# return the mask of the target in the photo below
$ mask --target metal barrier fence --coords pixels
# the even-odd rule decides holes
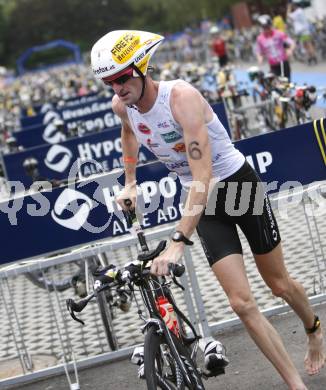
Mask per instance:
[[[72,273],[77,261],[84,261],[91,256],[105,254],[109,262],[120,265],[135,258],[137,253],[136,239],[132,237],[125,237],[87,247],[51,258],[30,260],[11,265],[0,269],[0,342],[2,346],[0,353],[0,387],[7,385],[14,385],[61,372],[75,364],[79,368],[124,358],[130,355],[135,345],[142,343],[141,323],[137,314],[138,307],[133,303],[129,313],[115,311],[113,325],[120,349],[112,352],[107,344],[99,311],[96,304],[90,305],[80,317],[86,322],[85,327],[71,320],[65,306],[65,299],[74,295],[74,291],[70,289],[63,292],[51,291],[37,287],[26,278],[26,273],[37,270],[47,274],[50,279],[61,278]],[[290,274],[304,285],[311,301],[315,303],[326,300],[326,243],[322,239],[326,230],[326,215],[325,183],[317,183],[302,191],[295,191],[290,194],[280,193],[272,199],[272,204],[282,235],[285,258]],[[234,316],[223,292],[209,268],[197,236],[194,247],[185,251],[185,261],[188,271],[183,277],[182,283],[186,286],[185,292],[174,290],[177,301],[203,335],[208,336],[220,329],[239,323],[239,319]],[[248,275],[252,289],[261,310],[267,315],[283,312],[290,309],[279,299],[274,297],[260,278],[248,246],[240,231]],[[164,228],[158,227],[147,233],[149,243],[154,245],[158,240],[169,237],[174,228],[174,224]],[[13,361],[19,362],[20,370],[5,373],[4,367],[12,366]],[[46,365],[38,365],[41,359]]]

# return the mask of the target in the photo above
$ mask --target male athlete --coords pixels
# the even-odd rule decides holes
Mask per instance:
[[[141,31],[118,30],[106,34],[92,47],[91,58],[94,75],[112,88],[115,94],[112,104],[114,112],[121,118],[122,126],[121,134],[125,175],[125,186],[117,201],[124,208],[124,199],[131,198],[134,207],[136,199],[136,167],[139,143],[147,147],[169,168],[176,172],[183,186],[189,189],[184,214],[178,224],[167,249],[153,261],[151,272],[156,275],[168,275],[168,263],[179,261],[183,255],[185,245],[192,245],[190,238],[196,228],[212,269],[227,295],[232,308],[241,319],[253,340],[274,366],[290,389],[295,390],[307,389],[286,350],[278,333],[260,312],[250,289],[244,265],[240,241],[236,229],[236,224],[242,229],[251,247],[259,272],[274,295],[281,297],[291,306],[303,322],[308,340],[305,362],[306,371],[311,375],[318,374],[325,362],[322,331],[319,319],[313,312],[302,286],[290,277],[284,265],[280,236],[267,196],[263,200],[262,212],[258,216],[253,213],[255,195],[260,180],[243,156],[233,145],[225,129],[208,103],[195,88],[181,80],[155,82],[147,73],[150,58],[165,38],[159,35]],[[251,182],[252,191],[248,210],[241,215],[229,215],[227,189],[232,182],[238,183],[238,193],[235,199],[240,199],[242,183]],[[215,181],[224,182],[215,195],[216,208],[213,215],[205,210],[209,192],[209,184]],[[206,358],[214,355],[214,349],[205,351]]]

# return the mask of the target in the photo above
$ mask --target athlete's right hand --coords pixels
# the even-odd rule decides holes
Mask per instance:
[[[123,210],[127,211],[129,209],[135,209],[137,196],[137,190],[136,181],[134,181],[134,182],[126,184],[124,188],[121,191],[116,197],[116,199],[117,203],[121,206]],[[126,198],[131,200],[131,204],[130,206],[126,206],[125,202]]]

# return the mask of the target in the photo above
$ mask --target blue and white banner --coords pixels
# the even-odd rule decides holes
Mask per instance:
[[[61,250],[113,236],[117,236],[126,232],[126,227],[120,219],[121,215],[114,200],[114,196],[124,182],[122,172],[112,173],[71,186],[66,186],[14,199],[0,204],[1,254],[1,264],[21,259]],[[236,142],[236,147],[244,153],[247,159],[257,170],[269,191],[291,189],[295,186],[299,186],[326,179],[326,140],[324,122],[322,120]],[[138,167],[137,172],[138,183],[141,183],[142,194],[137,201],[144,218],[144,227],[151,227],[179,219],[184,196],[175,174],[169,172],[159,161]],[[79,152],[86,153],[100,153],[105,149],[111,153],[115,147],[112,142],[104,147],[102,143],[94,146],[83,144]],[[321,196],[316,203],[317,212],[320,212],[322,202],[324,213],[326,209],[326,200]],[[22,184],[14,181],[11,188],[18,190],[22,188]],[[67,155],[66,151],[58,164],[62,164]],[[49,163],[57,164],[56,160]]]
[[[211,107],[218,117],[220,121],[226,129],[230,137],[231,138],[232,138],[230,128],[226,111],[224,104],[225,103],[216,103],[211,106]]]
[[[72,106],[91,102],[97,100],[99,96],[97,93],[92,93],[85,95],[81,96],[77,96],[66,99],[63,100],[65,104],[65,106]],[[33,106],[33,111],[37,114],[46,112],[49,108],[55,108],[55,104],[49,103],[45,103],[41,105],[37,105]],[[26,109],[22,109],[22,117],[23,117],[27,115],[27,111]]]
[[[78,117],[73,116],[79,111],[70,110],[66,115],[71,117],[65,121],[65,133],[61,132],[52,121],[46,125],[39,125],[19,132],[15,132],[14,135],[19,145],[24,147],[25,149],[45,144],[56,144],[65,141],[67,138],[66,132],[71,128],[78,127],[81,132],[89,133],[114,127],[120,125],[120,118],[113,113],[112,109],[109,108],[96,112]],[[50,112],[56,118],[56,113]],[[106,104],[111,106],[111,101]]]
[[[50,109],[46,112],[33,116],[25,116],[20,119],[22,130],[26,129],[26,128],[38,125],[46,125],[51,122],[55,118],[59,118],[65,121],[94,113],[105,110],[111,109],[112,105],[111,98],[102,98],[95,101],[83,103],[78,105],[70,106],[65,106],[59,109]]]
[[[123,182],[121,172],[100,177],[84,183],[35,194],[16,199],[10,205],[0,203],[0,225],[2,229],[1,242],[2,247],[0,264],[47,253],[55,251],[59,248],[69,247],[126,233],[126,229],[121,211],[118,210],[114,200],[114,194],[118,192]],[[180,193],[180,186],[175,177],[169,177],[167,169],[159,162],[142,167],[139,173],[139,180],[144,182],[142,186],[143,191],[144,207],[147,211],[144,217],[144,226],[148,227],[168,222],[180,218],[179,205],[181,200],[175,195]],[[145,182],[149,178],[155,178],[155,181]]]
[[[72,175],[71,169],[80,167],[79,176],[86,177],[92,174],[111,171],[113,169],[123,166],[121,159],[122,153],[121,145],[120,128],[113,128],[101,132],[71,139],[60,144],[48,145],[44,145],[16,153],[3,156],[5,166],[8,180],[21,182],[27,187],[32,184],[32,178],[28,176],[25,170],[24,165],[30,158],[34,158],[38,163],[38,175],[46,180],[66,180],[71,172]],[[154,156],[147,148],[140,148],[139,161],[142,163],[155,160]]]
[[[261,135],[235,142],[235,146],[247,157],[247,159],[260,175],[264,182],[271,183],[275,181],[274,185],[269,185],[269,192],[278,191],[283,183],[296,182],[306,185],[315,181],[326,180],[326,136],[324,124],[324,118],[320,120]]]

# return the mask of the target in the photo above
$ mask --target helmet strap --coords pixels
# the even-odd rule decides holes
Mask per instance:
[[[132,64],[131,66],[136,72],[142,80],[142,90],[140,96],[138,100],[138,102],[143,98],[145,90],[146,82],[146,77],[135,64]]]

